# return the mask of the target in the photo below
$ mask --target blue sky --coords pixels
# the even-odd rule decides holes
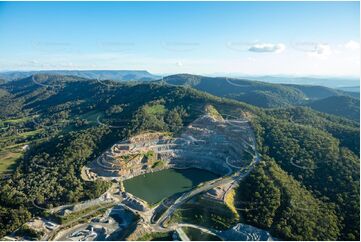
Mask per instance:
[[[359,41],[359,2],[164,2],[0,2],[0,70],[77,69],[145,69],[154,73],[163,73],[236,74],[346,75],[358,75],[360,70]]]

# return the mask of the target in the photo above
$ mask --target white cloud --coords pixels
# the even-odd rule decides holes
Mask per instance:
[[[360,43],[353,40],[348,41],[345,45],[345,48],[353,50],[357,50],[360,49]]]
[[[317,44],[314,49],[314,50],[308,52],[308,54],[310,57],[314,57],[323,59],[327,59],[332,53],[331,47],[327,44]]]
[[[275,44],[267,43],[263,43],[261,44],[255,44],[251,46],[248,50],[248,51],[260,53],[280,53],[284,51],[285,49],[285,45],[281,43]]]

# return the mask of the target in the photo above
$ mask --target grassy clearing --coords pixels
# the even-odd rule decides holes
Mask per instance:
[[[146,108],[146,112],[149,114],[155,115],[156,114],[164,114],[166,111],[166,109],[164,105],[158,104],[154,104],[156,105],[149,106]]]
[[[93,111],[86,113],[79,116],[79,118],[84,119],[92,123],[97,123],[97,117],[102,118],[103,114],[102,112],[96,111]]]
[[[76,222],[76,224],[83,222],[84,222],[88,219],[89,215],[90,217],[94,217],[103,213],[109,208],[115,205],[112,202],[100,205],[95,205],[79,211],[71,212],[71,213],[64,216],[53,214],[45,214],[45,217],[49,217],[47,218],[54,220],[58,223],[62,225],[66,226],[69,224],[73,224],[73,222]]]
[[[21,150],[23,146],[30,143],[31,142],[22,142],[24,143],[20,143],[9,145],[5,147],[4,146],[4,150],[17,151]]]
[[[38,129],[36,130],[30,131],[19,133],[16,135],[5,137],[0,140],[0,144],[2,142],[8,142],[10,140],[23,139],[27,139],[38,134],[44,130],[42,129]]]
[[[42,138],[36,138],[36,135],[40,134],[44,129],[38,129],[36,130],[28,131],[5,137],[0,138],[0,145],[7,145],[0,150],[0,174],[5,174],[10,173],[14,170],[16,166],[16,161],[24,154],[23,146],[29,144],[34,141],[38,142],[42,140]],[[11,120],[11,122],[21,122],[19,118],[19,120]],[[28,117],[21,119],[23,121],[28,119]]]
[[[172,232],[156,232],[152,233],[146,234],[137,239],[137,241],[173,241],[172,234]]]
[[[97,206],[92,206],[88,208],[84,209],[80,211],[73,212],[65,216],[59,216],[60,224],[66,224],[72,222],[70,221],[76,220],[81,217],[98,209],[102,207],[99,205],[95,205]]]
[[[217,120],[223,120],[223,118],[217,110],[216,108],[215,108],[211,105],[207,105],[205,108],[206,112],[212,117]]]
[[[2,174],[11,173],[14,169],[16,165],[16,161],[22,156],[22,153],[20,152],[13,152],[5,150],[1,151],[0,152],[0,174]]]
[[[4,124],[13,124],[24,123],[29,121],[34,118],[30,116],[31,117],[27,116],[29,117],[24,117],[16,119],[8,119],[3,121]]]
[[[44,130],[42,129],[39,129],[35,130],[21,133],[17,136],[24,138],[29,138],[27,137],[33,136],[41,132],[42,131]]]

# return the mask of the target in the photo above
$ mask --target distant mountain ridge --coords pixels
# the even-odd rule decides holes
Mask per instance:
[[[168,84],[175,85],[183,85],[192,87],[198,90],[204,91],[217,96],[230,98],[260,107],[267,108],[283,107],[295,105],[301,105],[313,100],[321,99],[333,96],[342,95],[355,95],[355,94],[321,86],[298,85],[286,84],[276,84],[250,80],[222,77],[210,77],[186,74],[178,74],[165,77],[162,81]]]
[[[322,86],[287,84],[277,84],[251,80],[222,77],[211,77],[187,74],[181,74],[171,75],[163,78],[153,75],[146,71],[62,71],[18,72],[9,72],[7,78],[15,78],[19,76],[25,75],[26,77],[19,81],[25,86],[33,82],[31,76],[35,77],[39,85],[46,85],[47,79],[59,80],[57,85],[69,78],[77,80],[100,79],[105,79],[111,81],[123,82],[128,81],[142,81],[147,82],[152,81],[174,85],[187,86],[218,96],[232,99],[260,107],[265,108],[273,108],[299,106],[308,106],[315,110],[330,114],[348,118],[355,121],[359,121],[359,93],[343,91]]]
[[[45,70],[43,71],[18,71],[0,72],[0,78],[6,81],[10,81],[25,78],[32,75],[39,74],[57,75],[70,76],[74,76],[91,79],[99,79],[104,80],[106,79],[118,81],[133,81],[131,80],[140,81],[149,81],[159,79],[160,77],[152,74],[145,70]]]
[[[306,85],[323,86],[343,90],[347,90],[343,88],[353,88],[352,91],[357,92],[360,91],[353,87],[359,87],[360,83],[359,78],[355,77],[312,77],[290,76],[277,76],[269,75],[267,76],[249,76],[245,79],[253,79],[266,82],[278,84],[287,84]],[[239,77],[243,79],[245,77]]]

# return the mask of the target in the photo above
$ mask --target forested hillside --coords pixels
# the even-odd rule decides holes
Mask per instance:
[[[81,167],[88,161],[93,159],[116,142],[143,131],[161,131],[176,132],[203,113],[204,105],[211,104],[223,115],[242,116],[250,120],[257,138],[257,149],[260,153],[262,162],[240,186],[237,204],[246,222],[268,230],[275,236],[282,239],[299,240],[329,240],[340,239],[359,240],[359,132],[358,123],[347,119],[317,112],[305,107],[290,107],[279,109],[263,109],[233,100],[218,97],[183,86],[163,85],[159,83],[125,83],[121,84],[110,81],[100,82],[83,78],[67,76],[38,75],[0,85],[1,113],[0,127],[2,131],[0,143],[0,151],[9,154],[19,154],[13,158],[15,168],[1,181],[0,192],[0,237],[18,228],[31,217],[43,212],[35,207],[50,207],[97,197],[111,185],[106,182],[84,182],[80,176]],[[297,102],[305,96],[298,89],[286,89],[271,85],[258,89],[262,93],[271,91],[284,98],[282,102]],[[244,82],[252,92],[256,92],[261,84]],[[14,149],[28,144],[28,149]]]
[[[327,98],[313,101],[306,105],[313,109],[317,110],[321,112],[327,113],[339,116],[345,117],[358,122],[360,121],[360,99],[347,96],[332,96]]]
[[[267,114],[282,120],[286,120],[292,123],[305,125],[325,131],[329,133],[340,141],[341,145],[348,148],[354,152],[355,154],[359,155],[360,151],[360,144],[359,135],[360,131],[359,127],[359,123],[346,119],[314,111],[312,109],[304,107],[292,107],[292,108],[265,110]]]
[[[266,117],[264,116],[259,120],[260,132],[260,149],[262,153],[273,158],[280,167],[314,194],[314,196],[326,202],[335,204],[335,210],[340,221],[339,226],[341,232],[340,237],[345,240],[353,240],[359,237],[359,171],[359,154],[351,151],[348,147],[343,145],[340,141],[329,133],[316,128],[307,124],[296,124],[270,116]],[[359,134],[354,134],[355,139],[359,139]]]
[[[294,105],[298,105],[306,103],[309,99],[320,99],[341,94],[348,95],[348,93],[330,88],[318,86],[307,86],[283,84],[274,84],[263,82],[239,79],[222,77],[210,77],[185,74],[179,74],[166,77],[162,80],[166,83],[174,85],[183,85],[190,86],[198,90],[205,91],[217,96],[230,98],[257,106],[266,108],[283,107]]]
[[[287,240],[337,240],[340,230],[339,226],[340,222],[332,205],[325,203],[318,199],[291,176],[281,169],[272,158],[264,156],[263,161],[241,184],[237,192],[237,198],[239,209],[247,222],[253,225],[270,231],[275,236]]]

